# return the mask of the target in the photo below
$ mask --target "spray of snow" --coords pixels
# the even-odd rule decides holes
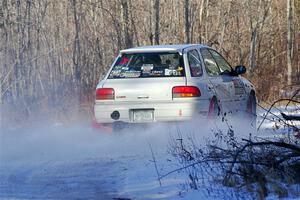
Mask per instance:
[[[227,131],[230,126],[226,123],[216,123],[198,119],[191,122],[171,124],[156,124],[150,127],[125,130],[118,133],[107,134],[98,130],[94,130],[84,123],[65,126],[60,124],[35,123],[26,128],[18,129],[2,129],[0,136],[0,176],[1,180],[0,191],[0,197],[34,198],[60,198],[64,197],[73,198],[77,197],[94,198],[102,195],[125,196],[134,196],[142,199],[170,197],[178,196],[178,184],[185,180],[169,178],[163,180],[163,187],[159,187],[156,179],[157,175],[152,160],[151,146],[159,168],[160,172],[164,173],[177,167],[174,163],[170,162],[171,156],[167,153],[171,139],[192,137],[196,139],[198,145],[205,145],[208,140],[214,139],[214,131],[223,130]],[[231,124],[240,137],[248,137],[249,132],[241,120],[234,120]]]
[[[0,159],[6,163],[22,160],[32,163],[34,161],[40,161],[63,160],[76,161],[92,157],[103,157],[116,158],[120,156],[131,156],[137,154],[144,155],[149,153],[149,143],[155,149],[161,152],[165,151],[171,137],[186,136],[193,135],[200,140],[204,142],[206,139],[213,138],[214,131],[221,130],[227,131],[228,127],[232,126],[236,133],[243,134],[245,137],[250,131],[245,129],[245,124],[240,120],[236,123],[227,124],[202,121],[195,120],[191,122],[173,124],[156,124],[152,126],[138,129],[131,129],[122,131],[118,133],[104,133],[98,130],[94,130],[85,124],[80,124],[65,126],[58,124],[49,125],[45,123],[34,124],[30,127],[19,129],[6,129],[1,130],[1,144]]]

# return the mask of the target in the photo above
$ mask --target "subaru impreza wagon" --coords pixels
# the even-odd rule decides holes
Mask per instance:
[[[246,79],[240,75],[246,72],[246,68],[243,66],[232,67],[221,54],[212,48],[201,44],[189,44],[187,45],[166,45],[146,46],[122,50],[113,63],[105,77],[97,84],[94,109],[95,121],[98,125],[105,127],[111,127],[121,123],[129,124],[163,122],[171,122],[191,120],[197,117],[202,117],[211,119],[228,112],[233,113],[239,111],[243,111],[253,118],[256,114],[256,98],[254,86]]]

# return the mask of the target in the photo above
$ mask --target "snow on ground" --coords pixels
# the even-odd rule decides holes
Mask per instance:
[[[157,180],[157,175],[152,161],[151,148],[152,148],[158,163],[160,167],[166,167],[159,164],[164,162],[170,155],[167,155],[168,143],[171,130],[165,125],[159,125],[151,129],[130,131],[126,131],[121,133],[110,135],[91,130],[88,126],[84,126],[78,125],[69,127],[40,125],[24,130],[1,130],[0,167],[0,198],[4,199],[8,198],[19,199],[72,199],[76,198],[89,199],[111,199],[115,197],[124,197],[142,199],[154,198],[161,199],[176,196],[181,188],[173,187],[185,180],[177,179],[172,178],[164,180],[161,188]]]
[[[292,115],[299,115],[300,113],[300,108],[295,106],[291,106],[285,107],[286,106],[283,106],[275,108],[277,107],[271,109],[270,112],[266,112],[269,110],[264,110],[260,109],[258,112],[257,125],[258,130],[258,134],[256,134],[260,137],[268,138],[277,137],[289,137],[290,135],[293,131],[291,130],[291,126],[287,126],[285,123],[299,127],[300,125],[300,121],[286,121],[284,122],[280,119],[283,119],[281,115],[281,113]]]
[[[213,130],[225,128],[217,124],[197,121],[183,124],[158,124],[149,128],[140,128],[124,131],[117,134],[106,134],[93,130],[87,124],[80,124],[67,126],[59,125],[36,124],[24,129],[1,129],[0,138],[0,199],[111,199],[116,198],[149,199],[229,199],[251,198],[251,195],[239,194],[218,184],[209,184],[208,180],[204,181],[203,187],[196,191],[191,191],[186,184],[186,173],[174,173],[162,179],[160,187],[153,159],[155,159],[160,176],[180,167],[169,152],[171,138],[186,137],[195,137],[198,144],[204,145],[209,139],[213,139]],[[249,131],[244,128],[240,121],[235,121],[234,124],[240,137],[248,137]],[[264,125],[263,131],[272,125]]]

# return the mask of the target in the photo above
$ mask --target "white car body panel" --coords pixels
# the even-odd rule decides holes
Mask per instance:
[[[114,62],[104,79],[98,83],[97,88],[113,88],[115,92],[115,100],[95,100],[94,110],[96,123],[109,124],[119,121],[129,123],[144,123],[139,121],[135,121],[133,115],[133,111],[140,110],[153,110],[153,122],[162,122],[183,121],[190,120],[196,117],[206,117],[208,112],[211,99],[216,97],[223,112],[238,110],[245,110],[250,92],[255,90],[252,84],[244,78],[239,76],[231,76],[227,75],[212,77],[208,75],[204,68],[202,77],[192,77],[186,54],[190,49],[197,49],[200,55],[199,48],[211,48],[203,45],[161,45],[157,46],[150,46],[133,48],[121,51],[118,57],[125,53],[169,52],[178,52],[183,55],[185,71],[185,77],[166,77],[144,78],[109,79],[108,77],[117,59]],[[195,86],[199,88],[201,92],[201,97],[183,98],[172,98],[172,88],[175,86]],[[113,111],[117,111],[121,114],[118,120],[112,119],[111,115]],[[201,57],[202,64],[204,62]]]

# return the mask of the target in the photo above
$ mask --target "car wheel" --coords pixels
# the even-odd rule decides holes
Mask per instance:
[[[247,102],[246,114],[248,119],[249,119],[253,127],[256,127],[256,115],[257,117],[256,110],[257,106],[255,94],[254,93],[250,93],[250,95]]]
[[[210,102],[209,107],[208,115],[208,119],[216,119],[219,114],[220,109],[219,108],[217,100],[215,97],[213,97]]]

